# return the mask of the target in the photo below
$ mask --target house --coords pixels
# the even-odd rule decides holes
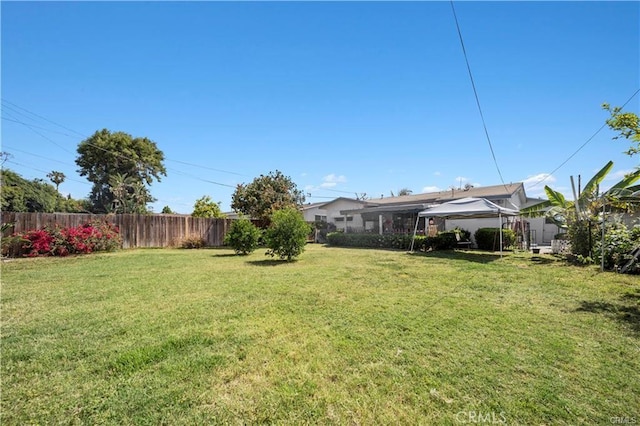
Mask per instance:
[[[363,224],[361,215],[346,214],[342,214],[341,211],[362,209],[368,202],[360,200],[344,197],[340,197],[333,200],[326,202],[307,204],[302,207],[303,216],[307,222],[324,222],[332,224],[339,230],[347,232],[357,229],[363,228]]]
[[[349,203],[336,203],[333,207],[333,218],[327,216],[327,222],[335,221],[337,213],[344,218],[340,222],[347,225],[339,228],[347,232],[394,233],[413,233],[416,224],[417,214],[429,207],[449,201],[469,197],[485,198],[500,206],[513,209],[519,209],[539,203],[544,200],[527,198],[523,183],[508,184],[464,189],[453,189],[444,191],[393,197],[386,197],[361,201],[353,200]],[[521,223],[519,218],[511,218],[504,226],[519,231],[524,226],[532,244],[548,244],[560,230],[557,226],[547,222],[544,218],[528,218],[525,223]],[[440,218],[433,218],[434,225],[440,230],[449,230],[458,227],[468,230],[473,235],[476,230],[483,227],[497,227],[496,219],[460,219],[452,220]],[[425,222],[418,221],[418,233],[425,234]],[[335,207],[350,203],[350,207],[335,212]],[[356,203],[361,203],[359,207],[351,207]]]

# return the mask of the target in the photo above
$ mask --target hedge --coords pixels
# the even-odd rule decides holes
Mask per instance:
[[[499,250],[500,232],[500,228],[479,228],[474,235],[477,246],[479,250],[495,251]],[[502,229],[503,245],[503,249],[515,245],[516,237],[514,231],[509,229]]]
[[[375,248],[399,249],[406,250],[411,248],[412,235],[402,234],[372,234],[352,233],[335,232],[327,234],[327,244],[335,246],[348,247]],[[452,249],[457,246],[457,240],[454,231],[444,231],[434,237],[420,236],[415,236],[414,250],[418,251],[435,250]]]

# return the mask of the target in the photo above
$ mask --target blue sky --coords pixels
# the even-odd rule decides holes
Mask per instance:
[[[81,140],[102,128],[151,138],[165,154],[168,175],[151,186],[155,212],[168,205],[177,212],[190,213],[195,199],[208,194],[228,211],[234,186],[277,169],[291,177],[313,202],[364,192],[375,198],[406,187],[417,193],[470,183],[484,186],[501,184],[483,129],[449,2],[99,2],[1,2],[2,32],[2,150],[14,155],[6,166],[29,178],[43,178],[51,170],[63,171],[68,178],[59,189],[79,199],[89,194],[91,185],[76,173],[75,150]],[[640,2],[455,2],[455,8],[498,165],[506,183],[526,181],[528,196],[539,196],[545,183],[568,194],[570,174],[588,179],[609,160],[616,162],[612,176],[619,176],[639,165],[639,158],[624,155],[628,142],[611,140],[613,133],[606,127],[547,181],[533,185],[571,156],[603,125],[607,115],[600,104],[623,105],[640,87]],[[640,93],[625,108],[639,113]]]

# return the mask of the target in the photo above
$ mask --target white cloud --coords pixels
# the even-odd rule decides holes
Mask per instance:
[[[542,189],[546,185],[556,182],[556,178],[554,176],[547,173],[541,173],[529,176],[522,181],[526,189],[529,187],[540,184]]]
[[[306,177],[308,174],[306,172],[302,172],[304,173],[301,173],[301,177]]]
[[[635,171],[636,170],[630,169],[626,169],[628,170],[621,170],[611,173],[610,173],[606,176],[604,180],[607,181],[616,181],[616,182],[621,180],[627,175]]]
[[[441,172],[439,171],[435,171],[433,174],[436,176],[441,176]]]
[[[442,190],[442,189],[437,186],[424,186],[422,190],[423,193],[438,192]]]
[[[460,182],[465,182],[469,181],[469,178],[464,177],[460,176],[459,176],[455,178],[455,181],[459,183]]]
[[[339,183],[344,183],[348,181],[344,175],[336,175],[332,173],[328,175],[323,178],[323,183],[321,183],[320,187],[323,188],[330,188],[334,187]]]
[[[537,198],[547,198],[544,188],[546,184],[551,187],[555,186],[554,184],[557,180],[554,176],[547,173],[539,173],[534,175],[529,175],[526,179],[520,180],[524,185],[526,193],[528,197]]]
[[[470,184],[475,188],[481,187],[482,185],[482,184],[477,182],[474,182]]]

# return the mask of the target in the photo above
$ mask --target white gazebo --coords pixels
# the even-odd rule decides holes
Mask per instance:
[[[461,199],[455,200],[434,206],[418,213],[413,235],[411,246],[413,252],[414,242],[420,218],[435,217],[441,217],[447,219],[493,218],[494,217],[498,219],[498,226],[500,230],[500,253],[502,257],[502,245],[503,241],[502,230],[502,216],[515,216],[519,215],[519,211],[502,207],[484,198],[478,198],[468,197]]]

